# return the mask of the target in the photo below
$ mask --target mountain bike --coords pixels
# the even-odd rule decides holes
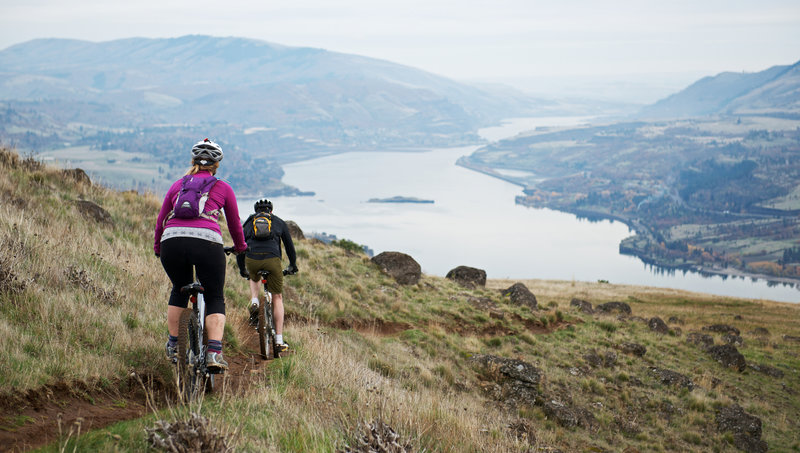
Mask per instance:
[[[181,293],[189,293],[189,299],[192,306],[181,313],[179,320],[179,329],[177,349],[178,387],[182,398],[188,402],[198,398],[202,390],[213,392],[215,381],[214,377],[217,372],[209,370],[206,363],[206,357],[207,341],[205,329],[205,303],[203,295],[204,287],[198,282],[194,282],[181,288]]]
[[[261,281],[264,291],[264,302],[259,304],[258,311],[258,318],[256,328],[259,335],[259,343],[262,359],[267,360],[271,358],[280,358],[280,353],[277,348],[273,310],[272,295],[267,286],[267,278],[270,273],[268,270],[260,270],[257,274],[261,277]],[[284,276],[295,274],[287,269],[282,271]]]

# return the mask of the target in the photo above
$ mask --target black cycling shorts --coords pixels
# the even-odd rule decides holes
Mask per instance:
[[[226,265],[226,259],[222,244],[216,243],[202,239],[185,237],[174,237],[161,242],[160,260],[173,285],[169,300],[169,305],[186,308],[188,304],[188,293],[181,293],[180,289],[184,286],[192,283],[194,279],[192,268],[195,267],[198,280],[204,288],[204,298],[206,305],[206,314],[225,314],[225,308],[223,292],[224,288]]]

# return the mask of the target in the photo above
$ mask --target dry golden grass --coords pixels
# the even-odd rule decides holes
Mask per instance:
[[[197,408],[226,433],[235,433],[240,451],[335,451],[358,437],[359,425],[382,417],[405,440],[426,451],[544,451],[539,447],[575,451],[623,451],[627,446],[642,451],[734,451],[728,434],[715,431],[714,412],[735,402],[764,421],[764,438],[775,451],[800,451],[794,421],[800,418],[800,362],[796,344],[784,341],[783,335],[800,336],[797,305],[717,297],[672,290],[597,283],[530,280],[524,282],[539,300],[540,311],[517,306],[498,292],[517,281],[491,280],[484,289],[467,290],[444,278],[426,276],[416,285],[400,286],[363,256],[312,241],[296,242],[301,273],[287,280],[286,304],[289,320],[285,333],[296,352],[253,375],[243,389],[223,388]],[[0,385],[6,392],[21,392],[57,382],[115,385],[131,371],[169,381],[173,373],[162,354],[169,283],[152,251],[152,227],[161,201],[152,195],[117,192],[68,180],[62,172],[0,152],[0,196],[9,201],[0,205],[0,272],[13,276],[0,287]],[[541,397],[591,411],[598,429],[564,428],[545,415],[542,406],[507,406],[481,390],[486,378],[468,362],[474,353],[521,359],[542,370]],[[741,373],[724,369],[685,338],[685,333],[719,322],[738,326],[746,343],[740,349],[749,362],[778,367],[785,375],[779,380],[750,370]],[[93,432],[72,444],[90,450],[141,450],[145,447],[144,428],[155,420],[154,416],[108,428],[121,439]],[[654,334],[643,322],[582,313],[568,306],[574,296],[596,304],[616,300],[628,303],[637,317],[679,318],[670,335]],[[231,324],[244,323],[248,293],[231,264],[226,290]],[[692,379],[698,388],[690,391],[662,384],[649,371],[655,367],[677,371]],[[95,202],[111,214],[113,226],[84,217],[73,202],[79,198]],[[585,356],[616,353],[614,365],[591,367]],[[638,343],[648,348],[644,358],[620,353],[621,343]],[[529,425],[536,441],[519,438],[509,426]],[[236,351],[239,339],[234,329],[226,329],[227,351]],[[755,336],[747,333],[756,327],[769,328],[769,335]],[[503,317],[490,316],[489,306]],[[167,410],[157,416],[175,417]]]

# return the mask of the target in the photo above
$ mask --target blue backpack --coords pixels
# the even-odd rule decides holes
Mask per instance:
[[[185,175],[182,180],[181,187],[172,212],[169,218],[192,219],[200,217],[208,218],[210,217],[204,214],[204,209],[210,190],[217,181],[216,177],[204,178],[200,178],[193,175]]]

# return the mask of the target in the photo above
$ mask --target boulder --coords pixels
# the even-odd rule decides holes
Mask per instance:
[[[719,345],[711,347],[707,351],[713,358],[727,368],[733,368],[741,372],[745,370],[747,365],[744,357],[735,346],[727,344],[725,345]]]
[[[603,361],[602,357],[595,351],[593,350],[583,355],[584,361],[590,366],[594,368],[602,366]]]
[[[416,284],[421,277],[421,266],[410,256],[400,252],[389,251],[380,253],[370,260],[378,265],[383,271],[395,279],[399,284],[408,285]]]
[[[682,387],[692,391],[695,385],[690,378],[680,373],[671,370],[655,368],[651,368],[650,371],[655,377],[657,377],[662,384]]]
[[[757,364],[749,363],[748,367],[756,371],[767,375],[773,377],[777,378],[781,378],[784,376],[784,372],[777,368],[770,366],[761,364]]]
[[[447,272],[446,278],[452,280],[465,287],[470,288],[483,287],[486,283],[486,272],[483,270],[466,266],[459,266]]]
[[[669,331],[669,329],[665,322],[659,317],[652,317],[648,322],[648,326],[650,330],[656,332],[660,334],[667,334]]]
[[[67,169],[63,170],[63,174],[67,177],[81,184],[85,184],[90,186],[92,185],[91,180],[84,170],[79,168],[73,169]]]
[[[579,426],[589,429],[593,428],[597,424],[596,419],[592,413],[583,408],[575,407],[571,407],[559,401],[553,400],[548,400],[543,405],[543,411],[548,418],[552,419],[559,425],[566,428],[571,428]]]
[[[750,331],[750,334],[757,336],[769,336],[770,334],[769,330],[763,327],[757,327]]]
[[[627,303],[615,301],[602,304],[595,307],[595,311],[603,313],[618,313],[630,315],[632,311],[630,307]]]
[[[533,310],[537,310],[538,308],[537,300],[534,294],[522,283],[515,283],[515,284],[501,292],[503,296],[508,296],[513,304],[526,306]]]
[[[687,336],[686,342],[697,345],[701,350],[707,350],[713,346],[714,346],[714,342],[713,337],[707,334],[703,334],[698,332],[690,332]]]
[[[684,321],[680,318],[676,316],[671,316],[668,320],[667,322],[670,324],[676,324],[683,325],[684,323]]]
[[[296,222],[289,220],[285,222],[293,240],[300,240],[305,239],[303,232]]]
[[[470,358],[470,361],[489,382],[483,388],[495,398],[514,406],[521,404],[534,405],[540,396],[539,388],[542,377],[541,370],[526,362],[520,360],[506,358],[490,355],[479,354]]]
[[[624,343],[619,346],[619,349],[624,353],[629,354],[640,357],[644,356],[646,352],[646,347],[642,345],[634,343]]]
[[[741,336],[737,335],[730,334],[726,334],[722,337],[722,341],[726,344],[728,344],[736,346],[743,346],[743,340]]]
[[[594,310],[591,303],[587,301],[577,298],[573,298],[570,303],[570,306],[577,307],[581,312],[589,314],[593,314]]]
[[[110,226],[113,226],[113,220],[110,214],[100,206],[93,202],[85,200],[78,200],[73,203],[75,203],[80,213],[86,218],[93,221]]]
[[[706,326],[701,329],[704,331],[708,331],[718,333],[725,333],[737,335],[740,335],[740,331],[736,328],[732,326],[724,324],[714,324],[716,325]]]
[[[613,351],[608,351],[604,354],[603,359],[603,365],[608,368],[610,368],[614,367],[617,363],[617,354]]]
[[[721,408],[716,415],[717,428],[719,432],[732,432],[734,436],[734,445],[742,451],[757,453],[765,452],[769,449],[767,443],[761,440],[762,430],[762,422],[758,417],[748,414],[738,405]]]

